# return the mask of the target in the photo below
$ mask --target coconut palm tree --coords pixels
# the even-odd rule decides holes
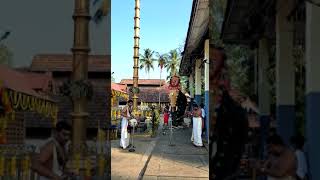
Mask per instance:
[[[168,60],[167,54],[160,54],[158,51],[157,54],[158,67],[160,67],[160,85],[159,85],[161,88],[161,78],[163,66],[164,68],[167,62],[167,58]],[[159,91],[159,108],[161,104],[161,98],[160,100],[161,95],[161,91]]]
[[[168,59],[168,55],[166,54],[160,54],[158,51],[157,54],[158,67],[160,67],[161,72],[163,68],[164,66],[165,68]]]
[[[145,69],[145,72],[149,75],[147,76],[151,75],[148,73],[150,73],[150,69],[154,70],[153,62],[157,60],[153,58],[154,54],[154,51],[150,50],[152,49],[146,48],[148,49],[144,49],[144,53],[142,54],[140,54],[140,69]]]
[[[168,60],[165,66],[167,68],[167,72],[170,72],[170,76],[172,76],[176,74],[177,74],[179,65],[180,65],[181,57],[181,56],[177,50],[178,49],[175,49],[170,51],[168,56]]]

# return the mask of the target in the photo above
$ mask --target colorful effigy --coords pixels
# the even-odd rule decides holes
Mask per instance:
[[[170,100],[171,111],[177,111],[177,99],[179,94],[180,88],[180,80],[179,76],[175,75],[171,77],[170,82],[168,89],[170,90],[169,96]]]

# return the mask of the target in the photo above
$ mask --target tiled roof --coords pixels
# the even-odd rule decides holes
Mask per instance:
[[[0,80],[3,84],[4,87],[15,91],[24,93],[33,96],[38,97],[44,99],[51,100],[51,99],[43,95],[42,95],[35,91],[35,89],[43,90],[47,90],[49,82],[53,80],[51,78],[49,75],[41,74],[26,72],[21,72],[11,69],[8,67],[4,65],[0,65]]]
[[[153,88],[155,87],[150,87],[148,88],[138,88],[140,89],[140,93],[138,95],[138,102],[145,102],[150,103],[155,102],[159,102],[159,91],[160,93],[160,97],[161,95],[160,102],[164,103],[168,103],[169,101],[169,91],[167,88],[161,87]],[[132,100],[132,98],[133,94],[130,92],[128,92],[129,95]],[[125,101],[125,100],[120,98],[120,101]]]
[[[126,93],[127,87],[126,85],[115,83],[112,82],[111,86],[112,90],[116,90],[117,91]]]
[[[32,71],[59,71],[68,72],[72,71],[72,62],[73,56],[70,54],[41,54],[34,56],[30,69]],[[88,65],[88,71],[91,72],[110,72],[111,68],[111,59],[110,55],[91,55],[89,56]]]
[[[145,88],[146,89],[141,88],[140,91],[139,95],[138,95],[140,100],[138,101],[147,102],[159,102],[159,91],[160,93],[160,102],[169,102],[169,92],[166,90],[162,88],[153,88],[155,89],[147,88],[149,89]]]
[[[138,85],[159,85],[160,87],[160,83],[161,81],[161,85],[167,84],[166,83],[166,81],[164,80],[159,81],[161,80],[159,79],[139,79],[138,81]],[[133,80],[131,79],[122,79],[120,82],[120,84],[132,85],[133,84]]]

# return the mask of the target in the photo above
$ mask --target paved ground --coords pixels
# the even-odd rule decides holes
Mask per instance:
[[[158,138],[150,138],[150,136],[146,135],[137,135],[134,139],[135,152],[129,152],[128,150],[124,150],[120,148],[119,147],[119,140],[113,140],[111,146],[112,146],[111,153],[111,174],[112,180],[135,180],[139,179],[139,176],[147,161],[156,143],[157,139]]]
[[[209,173],[209,165],[208,152],[206,148],[200,148],[194,147],[190,141],[191,129],[179,129],[174,132],[174,142],[175,146],[169,146],[169,135],[160,135],[158,142],[153,152],[143,177],[144,180],[151,180],[158,179],[156,180],[173,179],[208,179]]]

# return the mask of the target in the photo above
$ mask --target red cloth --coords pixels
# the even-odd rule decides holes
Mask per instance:
[[[169,113],[164,113],[164,124],[168,124],[169,117]]]

